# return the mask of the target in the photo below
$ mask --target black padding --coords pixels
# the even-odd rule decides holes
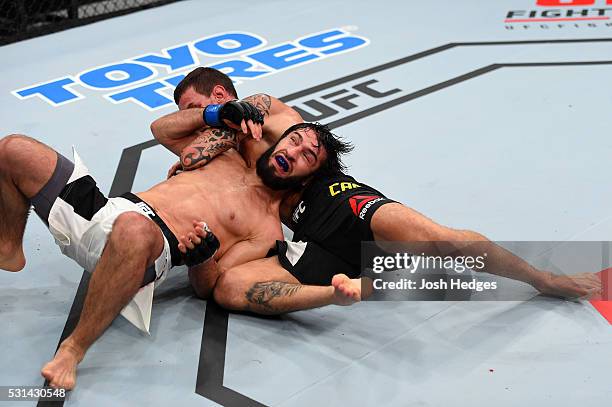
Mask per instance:
[[[91,176],[87,175],[76,180],[66,185],[59,196],[60,198],[73,207],[75,213],[87,220],[90,221],[93,217],[109,200],[100,192],[95,181]]]
[[[57,162],[53,174],[49,180],[34,197],[31,198],[31,202],[34,207],[35,212],[48,227],[48,219],[51,208],[70,178],[74,170],[74,164],[68,159],[57,152]]]
[[[339,257],[329,252],[314,242],[308,242],[303,253],[294,266],[287,257],[288,244],[284,241],[277,241],[276,246],[279,263],[302,284],[306,285],[329,286],[334,275],[339,274],[345,274],[351,278],[357,278],[360,274],[360,267],[348,263]]]
[[[184,263],[189,267],[191,267],[205,262],[213,257],[216,253],[220,246],[220,243],[216,236],[207,228],[207,236],[201,240],[200,244],[196,245],[193,249],[188,249],[186,253],[183,256]]]

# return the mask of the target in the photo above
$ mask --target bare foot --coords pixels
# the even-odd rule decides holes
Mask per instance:
[[[582,298],[587,299],[601,294],[602,286],[601,279],[599,275],[595,273],[586,273],[564,276],[566,275],[556,275],[549,273],[535,286],[542,294],[571,299]]]
[[[352,305],[353,303],[361,301],[361,279],[351,279],[344,274],[336,274],[332,280],[332,285],[334,288],[334,294],[335,300],[333,304],[345,306]]]
[[[77,366],[81,359],[80,353],[74,348],[64,341],[58,350],[53,359],[44,366],[41,371],[42,376],[49,381],[49,386],[69,390],[73,389],[76,383],[76,372]]]
[[[0,246],[0,269],[13,272],[17,272],[22,270],[25,266],[26,261],[24,255],[22,246],[16,247],[12,245],[8,245],[5,243]]]

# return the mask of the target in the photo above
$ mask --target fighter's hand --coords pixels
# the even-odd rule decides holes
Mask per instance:
[[[595,296],[601,295],[602,289],[601,277],[595,273],[585,273],[573,275],[557,275],[550,273],[545,273],[543,278],[535,286],[542,294],[571,299],[588,299]]]
[[[262,139],[262,135],[263,131],[262,128],[262,124],[253,122],[252,120],[247,120],[249,121],[242,120],[241,124],[237,125],[227,120],[224,120],[224,123],[229,127],[236,130],[240,131],[243,135],[240,140],[246,139],[245,138],[250,135],[254,139],[258,141]]]
[[[172,165],[168,171],[167,175],[167,179],[172,178],[170,177],[174,176],[183,171],[183,169],[182,165],[180,161],[177,161],[176,163]]]
[[[261,128],[264,123],[264,115],[253,105],[246,101],[233,100],[221,105],[208,105],[205,109],[203,115],[204,122],[208,125],[214,127],[219,127],[226,126],[236,130],[240,130],[245,134],[251,134],[255,140],[261,139]]]
[[[179,242],[178,246],[179,250],[182,254],[184,264],[190,267],[203,263],[214,257],[220,246],[220,242],[208,227],[205,222],[194,220],[193,223],[193,231],[179,237]]]

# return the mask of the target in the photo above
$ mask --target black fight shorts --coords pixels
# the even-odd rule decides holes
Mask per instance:
[[[357,278],[360,274],[359,268],[349,264],[340,258],[327,251],[317,244],[312,242],[308,242],[276,241],[276,249],[269,254],[277,254],[280,264],[296,278],[301,284],[310,285],[326,286],[331,285],[331,281],[334,275],[339,274],[345,274],[350,278]]]

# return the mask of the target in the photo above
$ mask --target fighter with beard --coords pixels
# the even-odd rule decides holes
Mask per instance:
[[[407,206],[389,199],[375,189],[359,182],[339,170],[309,179],[304,188],[286,196],[281,206],[281,219],[295,232],[293,242],[277,241],[278,256],[253,261],[233,268],[222,274],[214,290],[215,298],[219,304],[231,309],[275,314],[331,304],[350,304],[361,299],[360,252],[361,241],[401,241],[415,253],[440,256],[443,241],[454,246],[450,249],[442,249],[458,256],[475,256],[488,252],[488,261],[484,271],[529,283],[542,293],[566,297],[579,297],[600,292],[601,284],[597,275],[590,273],[567,277],[536,269],[526,262],[491,242],[484,236],[474,231],[454,229],[438,224]],[[198,150],[207,152],[206,159],[198,162],[197,167],[210,162],[218,152],[234,146],[249,164],[260,154],[271,152],[276,173],[281,174],[289,168],[289,162],[281,149],[276,148],[278,131],[265,133],[262,141],[255,125],[251,137],[242,137],[231,146],[212,139],[199,139],[194,144]],[[203,71],[196,70],[188,75],[175,91],[175,100],[181,110],[173,115],[193,116],[191,123],[203,123],[198,114],[216,108],[215,91],[223,95],[223,90],[206,88],[207,79]],[[260,93],[245,99],[258,108],[264,116],[270,118],[270,108],[274,108],[274,120],[266,120],[266,125],[285,126],[301,122],[299,114],[273,97]],[[282,133],[284,138],[289,138],[289,145],[300,146],[301,136],[292,134],[291,130]],[[245,133],[254,126],[247,113],[241,127]],[[177,135],[175,126],[167,126],[167,134]],[[187,126],[182,130],[184,135],[195,129]],[[190,169],[190,162],[183,162],[183,167]],[[199,107],[201,111],[193,110],[188,107]]]
[[[344,168],[340,157],[350,151],[352,147],[335,136],[324,126],[314,123],[303,123],[299,114],[275,98],[260,93],[237,102],[235,88],[230,79],[222,73],[211,68],[197,68],[185,77],[175,90],[175,98],[180,110],[164,116],[151,123],[151,130],[157,140],[168,149],[181,157],[180,161],[171,168],[168,175],[171,180],[175,174],[197,171],[205,173],[213,157],[222,158],[226,155],[243,160],[243,165],[256,173],[265,186],[275,191],[284,191],[283,198],[292,195],[315,177],[336,173]],[[210,262],[190,269],[191,282],[197,295],[205,297],[214,286],[215,280],[225,269]],[[181,251],[192,249],[200,243],[201,239],[196,230],[179,237]],[[235,188],[242,182],[239,176],[234,183],[219,179],[219,187],[227,189]],[[269,236],[268,248],[275,246],[275,239]],[[283,240],[277,236],[276,242]]]
[[[316,172],[336,171],[341,164],[342,144],[322,125],[306,124],[293,129],[290,137],[282,138],[268,154],[262,157],[249,156],[256,165],[248,166],[237,150],[217,151],[217,158],[207,166],[181,173],[142,192],[109,199],[100,192],[94,179],[76,154],[73,162],[37,140],[16,133],[0,140],[0,270],[19,271],[25,267],[23,238],[30,205],[49,228],[61,251],[92,273],[81,316],[75,329],[61,344],[55,356],[41,371],[52,387],[71,389],[75,386],[77,367],[90,347],[120,312],[141,329],[148,330],[154,288],[163,280],[172,266],[205,264],[201,267],[189,268],[189,277],[198,295],[205,297],[209,295],[220,270],[263,257],[282,235],[278,208],[287,188],[300,187]],[[195,145],[185,147],[177,140],[161,139],[188,164],[202,161],[202,149]],[[196,135],[208,140],[236,140],[236,131],[228,128],[206,128]],[[226,105],[218,117],[233,119],[241,108],[256,114],[255,108],[246,103],[234,102]],[[266,186],[258,175],[255,166],[273,188]],[[261,129],[249,119],[249,125],[255,131]],[[204,121],[200,110],[199,122]],[[300,145],[292,143],[297,137]]]

